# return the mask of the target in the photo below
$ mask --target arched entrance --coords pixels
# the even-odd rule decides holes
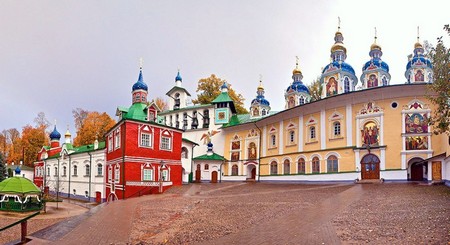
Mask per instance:
[[[255,180],[256,178],[256,166],[253,164],[248,164],[247,167],[247,179],[250,179]]]
[[[409,177],[408,179],[412,181],[423,181],[425,178],[426,180],[427,168],[427,162],[424,162],[422,158],[416,157],[414,158],[413,158],[408,162],[409,170]]]
[[[372,154],[367,154],[362,158],[361,163],[361,179],[379,179],[380,177],[380,161],[378,157],[376,155]]]
[[[216,171],[212,171],[211,176],[211,183],[217,183],[218,177],[218,172]]]

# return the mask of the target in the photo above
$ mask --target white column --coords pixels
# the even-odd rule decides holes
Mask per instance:
[[[404,170],[406,169],[406,154],[402,154],[401,157],[401,169]]]
[[[355,152],[355,170],[358,169],[360,170],[358,171],[361,171],[360,166],[360,159],[359,161],[360,157],[360,152],[361,151],[357,150]]]
[[[385,170],[386,166],[385,151],[385,149],[381,149],[380,154],[380,170]]]
[[[283,139],[284,132],[283,125],[283,121],[282,119],[279,123],[279,144],[278,146],[279,154],[283,154],[283,146],[284,148]]]
[[[304,139],[303,126],[303,115],[300,115],[298,121],[298,151],[301,152],[303,151]]]
[[[267,145],[266,147],[267,141],[267,126],[265,126],[263,127],[262,138],[262,157],[265,157],[266,155]]]
[[[324,149],[326,149],[326,135],[325,114],[325,110],[323,109],[321,110],[320,119],[320,131],[321,147],[322,151]]]
[[[352,138],[353,134],[352,123],[353,119],[352,110],[352,103],[351,105],[350,103],[346,105],[346,130],[347,146],[352,146],[353,144],[353,140]]]
[[[380,145],[384,145],[384,118],[383,113],[380,117],[380,134],[379,132],[380,138]]]

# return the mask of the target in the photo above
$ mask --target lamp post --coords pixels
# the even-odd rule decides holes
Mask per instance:
[[[159,176],[159,193],[162,193],[163,188],[161,187],[163,187],[162,182],[163,184],[163,177],[162,170],[165,165],[165,163],[162,159],[160,163]]]

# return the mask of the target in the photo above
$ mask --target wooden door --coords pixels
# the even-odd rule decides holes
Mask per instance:
[[[201,170],[196,170],[195,173],[195,181],[198,183],[202,182],[201,181]]]
[[[432,164],[432,180],[435,181],[441,181],[442,179],[442,166],[440,161],[433,161]]]
[[[217,183],[218,177],[218,172],[216,171],[212,171],[211,176],[211,183]]]
[[[254,167],[251,171],[251,177],[252,179],[256,179],[256,167]]]
[[[375,155],[373,154],[369,154],[365,156],[364,156],[362,160],[361,161],[361,178],[364,179],[379,179],[380,177],[380,167],[379,169],[380,162],[379,158]]]
[[[422,181],[423,179],[423,166],[422,164],[414,163],[411,167],[411,180],[414,181]]]

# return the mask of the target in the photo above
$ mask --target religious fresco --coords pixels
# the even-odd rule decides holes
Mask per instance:
[[[337,94],[338,90],[338,85],[336,80],[335,77],[330,77],[326,86],[326,92],[327,96],[329,96]]]
[[[369,78],[367,82],[367,87],[369,88],[374,87],[378,87],[378,79],[376,75],[375,74],[371,74],[370,73]]]
[[[238,161],[240,157],[240,152],[232,152],[231,155],[231,160],[234,161]]]
[[[369,146],[378,146],[379,144],[379,128],[377,124],[373,122],[369,122],[365,124],[363,129],[361,131],[362,146],[364,147]]]
[[[248,150],[248,158],[251,159],[256,159],[257,153],[256,144],[253,142],[252,141],[249,145]]]
[[[424,75],[422,70],[417,70],[417,72],[415,74],[415,81],[419,81],[423,82],[424,80]]]
[[[411,137],[406,137],[405,143],[406,145],[406,150],[427,150],[428,148],[428,136],[415,136]]]
[[[410,114],[406,114],[405,117],[405,133],[428,133],[428,122],[427,115],[426,113],[422,114],[416,113],[412,113]]]

